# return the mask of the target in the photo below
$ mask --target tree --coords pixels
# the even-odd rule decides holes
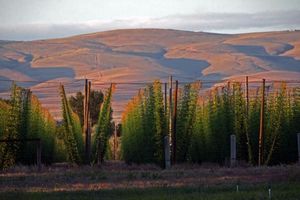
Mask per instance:
[[[102,91],[98,91],[92,90],[90,94],[90,114],[92,126],[93,125],[97,123],[100,110],[100,106],[103,102],[103,95]],[[70,105],[73,111],[79,116],[81,125],[83,125],[83,115],[84,105],[83,107],[84,101],[84,96],[81,92],[77,92],[76,95],[77,96],[71,96],[69,99]]]

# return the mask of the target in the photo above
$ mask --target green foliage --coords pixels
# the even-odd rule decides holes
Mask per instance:
[[[57,124],[56,130],[54,142],[54,146],[53,153],[54,151],[53,160],[55,162],[64,162],[68,160],[68,155],[66,146],[64,140],[65,134],[66,136],[64,125],[62,124],[58,125]]]
[[[134,97],[128,104],[122,118],[122,141],[121,149],[124,160],[129,163],[133,162],[138,163],[149,163],[154,162],[162,166],[164,158],[163,145],[163,139],[166,134],[167,130],[166,119],[164,111],[163,97],[161,89],[161,83],[158,81],[156,81],[152,84],[147,86],[144,90],[140,90],[137,96]]]
[[[101,102],[102,104],[103,102],[103,93],[100,91],[96,91],[92,90],[90,96],[90,114],[92,125],[96,124],[98,120],[100,109]],[[83,125],[83,115],[84,105],[83,107],[84,101],[84,96],[81,92],[77,92],[76,95],[77,96],[72,96],[69,98],[69,102],[72,109],[79,117],[80,119],[81,125]]]
[[[70,162],[75,163],[81,163],[83,154],[83,141],[81,125],[80,124],[80,120],[77,114],[74,113],[71,108],[67,99],[63,85],[60,86],[60,91],[62,102],[63,117],[64,137],[63,135],[65,145],[67,152],[67,157]]]
[[[226,164],[226,160],[229,160],[230,152],[230,135],[235,134],[237,143],[237,160],[257,164],[258,160],[258,144],[262,88],[255,89],[249,91],[251,97],[247,108],[245,97],[241,83],[229,83],[221,87],[216,87],[208,91],[205,97],[198,97],[198,92],[200,88],[199,83],[185,85],[180,91],[176,129],[176,162],[183,162],[190,161],[199,163],[204,162],[216,162],[222,164]],[[128,162],[142,163],[153,162],[160,163],[163,159],[163,144],[160,139],[167,133],[166,118],[163,108],[163,100],[160,88],[154,83],[138,93],[138,94],[128,105],[123,115],[122,126],[122,151],[124,160]],[[299,120],[300,118],[300,92],[299,88],[291,89],[283,82],[280,86],[267,86],[265,106],[264,143],[264,164],[268,165],[272,164],[297,162],[297,152],[296,133],[300,132]]]
[[[247,124],[247,132],[249,136],[249,139],[251,147],[254,147],[247,153],[252,156],[250,157],[249,155],[249,163],[256,164],[257,164],[258,158],[258,141],[259,135],[260,117],[260,113],[261,103],[259,95],[258,96],[259,90],[256,90],[254,96],[249,103],[249,108]]]
[[[252,154],[247,152],[251,152],[251,146],[249,142],[250,139],[248,134],[247,127],[247,119],[248,117],[246,111],[246,104],[243,92],[242,93],[242,88],[241,83],[235,83],[234,82],[233,87],[232,105],[228,105],[228,108],[233,110],[232,111],[233,128],[233,132],[236,136],[237,144],[237,159],[240,160],[244,160],[248,161],[252,159]]]
[[[19,88],[14,84],[12,85],[11,94],[11,103],[9,111],[7,117],[7,125],[4,129],[2,136],[3,139],[18,139],[22,136],[20,134],[21,122],[21,93],[21,89]],[[21,144],[19,143],[2,143],[0,151],[1,155],[0,162],[0,168],[6,168],[11,166],[15,164],[17,159],[17,154],[20,148]]]
[[[229,157],[229,137],[233,132],[233,111],[231,107],[232,103],[232,92],[229,84],[226,88],[225,86],[220,92],[217,88],[212,95],[209,101],[209,129],[210,131],[208,139],[209,146],[211,151],[208,152],[210,159],[209,161],[223,163],[225,159]]]
[[[0,137],[1,139],[3,135],[6,127],[7,127],[7,123],[8,119],[7,117],[9,113],[10,107],[11,106],[4,101],[0,99]]]
[[[248,115],[246,109],[246,104],[240,83],[234,83],[232,89],[229,85],[221,89],[216,89],[211,92],[209,100],[202,100],[197,106],[196,121],[193,125],[193,129],[192,142],[190,152],[190,157],[193,162],[202,162],[209,161],[222,163],[229,158],[229,136],[235,133],[237,140],[237,156],[238,160],[243,160],[256,165],[258,158],[258,141],[260,117],[261,97],[262,88],[256,91],[251,91],[253,98],[250,98]],[[299,94],[297,89],[291,90],[287,90],[286,84],[282,83],[279,89],[274,87],[272,92],[266,96],[265,109],[264,159],[266,165],[273,164],[295,162],[297,154],[296,133],[299,132]]]
[[[82,125],[83,125],[84,103],[84,96],[81,92],[77,92],[76,95],[77,96],[72,96],[69,98],[69,102],[72,110],[77,114],[80,119],[81,126]]]
[[[191,126],[195,123],[196,115],[196,108],[200,86],[200,84],[198,83],[193,83],[195,84],[191,84],[185,85],[180,97],[179,98],[178,114],[176,126],[176,145],[176,158],[177,162],[182,162],[187,160],[189,148],[190,148],[192,134],[193,132],[193,126]]]
[[[294,119],[293,114],[293,109],[298,110],[295,99],[292,99],[290,91],[288,91],[286,84],[282,83],[279,90],[274,93],[268,98],[269,102],[267,108],[267,114],[266,135],[264,145],[266,149],[265,154],[265,164],[277,164],[281,162],[287,163],[292,161],[296,161],[296,151],[297,147],[296,140],[297,135],[296,134],[299,129],[295,128],[297,122],[292,119]]]
[[[138,146],[142,144],[143,144],[144,141],[142,135],[141,135],[144,123],[142,121],[142,116],[144,111],[143,107],[143,103],[144,97],[139,90],[139,94],[132,99],[128,104],[123,114],[122,123],[122,155],[124,160],[129,163],[134,162],[139,163],[144,158],[142,157],[144,152],[141,153],[140,150],[143,150],[142,146]],[[147,157],[147,154],[143,156]]]
[[[105,95],[103,103],[100,110],[99,116],[95,133],[93,139],[93,146],[94,162],[96,162],[99,158],[102,162],[106,153],[107,148],[108,144],[108,140],[113,131],[112,114],[112,110],[111,106],[112,96],[114,88],[115,87],[112,83],[110,87],[107,91]]]
[[[53,161],[55,133],[56,129],[56,123],[48,111],[42,107],[37,97],[31,94],[30,101],[30,108],[28,112],[29,115],[27,121],[27,129],[26,138],[40,138],[42,142],[42,163],[49,164]],[[26,148],[23,153],[25,154],[25,163],[31,164],[35,161],[36,157],[36,146],[31,143],[25,143]]]
[[[161,84],[158,80],[153,83],[153,88],[154,108],[154,113],[149,113],[149,114],[154,116],[154,130],[155,152],[154,157],[155,155],[155,160],[159,165],[163,166],[164,162],[164,136],[165,136],[167,132],[167,128],[165,115],[164,110],[163,96],[161,88]]]
[[[47,110],[43,109],[37,98],[29,91],[31,90],[24,89],[13,84],[11,92],[11,99],[5,103],[1,100],[0,105],[0,112],[4,114],[1,117],[1,122],[0,126],[1,132],[1,139],[19,139],[40,138],[42,142],[42,163],[51,163],[53,155],[53,143],[55,135],[54,133],[56,125],[54,120]],[[34,164],[36,161],[36,144],[33,142],[24,142],[1,143],[0,149],[1,153],[0,162],[0,168],[7,168],[17,163]]]
[[[230,134],[236,135],[237,141],[237,158],[242,161],[246,161],[252,164],[257,164],[258,156],[258,142],[262,88],[249,91],[251,97],[247,108],[243,87],[240,83],[229,84],[211,89],[205,97],[199,97],[200,83],[186,84],[181,90],[178,101],[178,111],[176,127],[176,162],[216,162],[222,164],[229,159],[230,141]],[[32,94],[30,90],[24,89],[13,84],[11,92],[11,98],[7,101],[0,100],[0,139],[40,138],[42,142],[42,163],[49,163],[68,160],[74,163],[80,163],[83,159],[83,139],[80,118],[72,109],[70,103],[67,99],[63,86],[59,87],[62,101],[63,122],[58,126],[47,110],[42,107],[37,97]],[[154,163],[163,166],[164,162],[164,148],[163,139],[168,133],[167,116],[165,112],[161,84],[158,80],[140,91],[128,104],[122,117],[122,125],[118,126],[117,131],[119,136],[121,135],[121,148],[122,158],[128,163]],[[300,132],[300,88],[289,88],[285,82],[278,85],[266,86],[272,88],[266,92],[265,110],[264,149],[264,164],[269,165],[283,163],[292,163],[297,161],[297,149],[296,134]],[[95,104],[91,103],[91,110],[95,111],[99,107],[99,113],[93,115],[98,116],[95,132],[92,139],[92,149],[94,161],[99,160],[103,161],[105,155],[112,155],[109,149],[109,139],[114,130],[114,124],[112,120],[112,107],[111,103],[114,86],[113,84],[106,92],[104,99],[102,93],[92,93],[92,99]],[[0,143],[0,168],[6,168],[18,163],[34,164],[36,160],[36,146],[32,143],[24,142]],[[81,115],[82,109],[82,95],[78,93],[76,97],[70,99],[73,108]],[[103,100],[100,110],[99,104]]]

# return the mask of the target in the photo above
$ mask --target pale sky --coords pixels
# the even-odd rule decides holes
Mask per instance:
[[[300,0],[194,0],[6,0],[0,0],[0,40],[28,40],[61,37],[92,32],[126,28],[166,28],[196,31],[201,31],[225,33],[234,33],[260,31],[267,31],[293,29],[300,29]]]

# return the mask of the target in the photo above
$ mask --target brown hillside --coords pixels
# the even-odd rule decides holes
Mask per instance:
[[[190,81],[198,79],[214,79],[235,78],[250,75],[273,79],[300,79],[300,31],[287,31],[230,35],[158,29],[133,29],[131,30],[117,30],[76,36],[67,38],[21,42],[0,42],[0,80],[18,80],[27,81],[23,86],[30,86],[39,96],[44,104],[51,109],[58,116],[59,101],[55,83],[62,82],[73,82],[77,79],[89,78],[99,82],[147,82],[154,79],[166,80],[168,75],[172,75],[182,81]],[[120,85],[118,88],[120,92],[116,93],[115,102],[116,110],[120,110],[139,86],[132,86]],[[81,83],[69,85],[70,94],[83,89]],[[4,81],[0,86],[1,93],[7,91],[10,85],[9,81]],[[108,87],[99,85],[93,88]]]

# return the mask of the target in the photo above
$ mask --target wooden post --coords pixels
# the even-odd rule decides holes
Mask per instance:
[[[248,162],[251,164],[253,161],[252,150],[249,134],[249,122],[248,124],[249,118],[249,80],[248,76],[246,76],[245,83],[245,87],[246,103],[246,109],[245,107],[246,113],[246,135],[247,141],[248,157]]]
[[[100,165],[102,164],[101,150],[101,141],[99,137],[98,142],[98,153],[97,164]]]
[[[260,167],[263,163],[264,151],[264,118],[265,100],[265,79],[263,79],[262,86],[261,108],[260,113],[260,122],[259,139],[259,149],[258,164]]]
[[[88,149],[87,140],[88,140],[87,133],[87,101],[88,85],[88,81],[89,80],[85,79],[84,92],[84,100],[83,105],[84,109],[83,114],[83,134],[85,138],[85,160],[87,164],[88,162],[88,151],[87,147]]]
[[[169,144],[165,144],[168,146],[168,150],[169,149],[167,154],[165,154],[165,156],[169,156],[168,158],[165,158],[170,161],[170,143],[171,145],[173,141],[172,142],[173,128],[173,122],[172,107],[173,109],[172,102],[172,76],[170,76],[169,79],[169,126],[168,141],[167,139],[168,143]]]
[[[235,135],[231,135],[230,138],[230,166],[233,167],[236,165],[236,137]]]
[[[248,118],[249,108],[249,87],[248,76],[246,76],[245,90],[246,98],[246,115]]]
[[[167,97],[167,83],[164,83],[164,111],[166,116],[167,114],[167,100],[168,102]]]
[[[173,124],[172,123],[173,120],[171,119],[173,118],[172,111],[173,106],[172,105],[172,76],[170,76],[169,79],[169,135],[171,138],[172,132],[172,128]]]
[[[298,162],[300,165],[300,133],[298,133],[297,136],[298,150]]]
[[[116,142],[117,130],[117,126],[115,123],[114,137],[113,143],[114,147],[113,146],[114,150],[113,159],[116,160]]]
[[[165,161],[165,169],[170,169],[171,164],[170,161],[170,147],[169,143],[170,144],[169,140],[169,136],[165,136],[164,139],[164,145]]]
[[[40,139],[36,142],[37,148],[37,163],[38,171],[41,171],[41,160],[42,148],[41,139]]]
[[[91,82],[86,79],[85,79],[84,98],[84,117],[83,122],[84,128],[83,128],[85,139],[85,160],[88,165],[90,163],[91,147],[91,139],[89,118],[90,114],[90,98]]]
[[[91,128],[90,111],[90,102],[91,86],[91,81],[88,82],[87,100],[87,152],[88,164],[90,163],[91,157]]]
[[[231,83],[229,80],[227,83],[227,87],[228,91],[230,91],[230,87]]]
[[[177,115],[177,107],[178,91],[178,80],[176,80],[175,84],[175,88],[174,103],[173,120],[172,142],[172,164],[175,164],[176,162],[176,131]]]

